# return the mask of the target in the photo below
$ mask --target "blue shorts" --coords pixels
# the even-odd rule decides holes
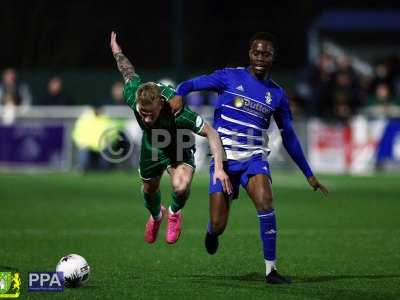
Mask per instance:
[[[262,155],[257,155],[245,161],[229,160],[224,163],[224,170],[228,175],[230,179],[231,183],[233,187],[233,194],[232,199],[238,198],[240,185],[241,185],[245,188],[248,184],[249,178],[257,174],[262,174],[267,176],[271,179],[271,175],[268,162]],[[216,183],[217,184],[213,184],[214,166],[213,161],[210,166],[210,171],[209,194],[217,192],[223,192],[222,184],[218,179]]]

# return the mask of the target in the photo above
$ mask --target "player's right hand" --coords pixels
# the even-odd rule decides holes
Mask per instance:
[[[216,169],[214,173],[213,179],[213,183],[216,184],[217,180],[220,180],[221,183],[223,188],[223,191],[229,195],[232,195],[233,193],[233,188],[228,175],[226,174],[224,170],[220,170]]]
[[[121,53],[122,51],[116,40],[116,34],[113,30],[111,33],[110,44],[111,50],[113,54],[114,55],[118,53]]]
[[[316,191],[319,189],[325,196],[327,196],[329,192],[327,188],[318,181],[314,176],[311,176],[307,178],[307,179],[311,187]]]

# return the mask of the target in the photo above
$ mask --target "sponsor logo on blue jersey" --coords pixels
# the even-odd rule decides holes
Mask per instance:
[[[242,109],[261,116],[269,114],[272,111],[268,107],[256,101],[254,101],[250,99],[242,97],[236,97],[233,101],[233,105],[237,108],[242,108]]]

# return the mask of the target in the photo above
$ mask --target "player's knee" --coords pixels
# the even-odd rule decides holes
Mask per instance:
[[[174,193],[178,196],[183,196],[187,194],[189,189],[189,183],[184,180],[180,180],[173,183],[173,189]]]
[[[148,194],[153,194],[157,192],[158,188],[158,186],[157,185],[149,184],[144,184],[143,187],[143,193]]]
[[[181,185],[183,186],[175,186],[173,189],[174,193],[178,196],[176,197],[183,197],[187,195],[188,194],[188,190],[187,186]]]
[[[256,203],[256,207],[257,211],[267,211],[273,208],[273,201],[272,197],[263,197],[261,201],[257,201]]]

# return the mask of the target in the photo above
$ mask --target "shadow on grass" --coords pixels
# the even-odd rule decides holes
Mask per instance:
[[[341,280],[346,279],[369,279],[376,280],[381,279],[400,278],[400,274],[387,274],[383,275],[333,275],[311,276],[305,276],[293,277],[294,282],[303,283],[313,283],[324,282]]]
[[[18,268],[9,266],[0,265],[0,271],[13,271],[18,272]]]
[[[143,274],[139,277],[135,276],[130,279],[140,280],[143,284],[164,289],[172,289],[173,292],[177,282],[185,282],[183,289],[184,291],[193,290],[206,291],[207,297],[215,298],[220,296],[222,291],[225,296],[232,295],[232,299],[249,299],[248,295],[252,294],[253,298],[265,296],[276,297],[280,299],[291,298],[312,300],[330,300],[334,299],[347,300],[398,300],[397,293],[390,288],[376,289],[376,283],[368,289],[369,283],[365,282],[353,284],[345,281],[354,279],[367,280],[383,280],[385,279],[400,278],[400,274],[380,274],[376,275],[368,274],[362,274],[356,275],[352,274],[309,276],[288,276],[293,279],[293,283],[289,285],[282,285],[272,286],[265,283],[265,278],[263,273],[252,272],[239,275],[197,274],[189,273],[172,276],[170,275],[165,278],[149,278],[147,274]],[[324,284],[341,280],[345,280],[340,284]],[[396,285],[393,281],[390,285]]]
[[[287,276],[292,279],[294,284],[299,283],[313,283],[334,281],[350,279],[367,279],[376,280],[383,279],[400,278],[400,274],[371,275],[363,275],[332,275],[310,276]],[[256,273],[251,273],[240,275],[231,276],[227,275],[189,275],[183,277],[199,280],[199,281],[206,280],[231,280],[245,282],[265,282],[265,277],[260,273]]]
[[[212,281],[219,280],[223,281],[230,280],[240,281],[247,282],[261,282],[265,281],[265,277],[260,273],[254,273],[251,273],[240,275],[231,276],[227,275],[188,275],[178,276],[180,277],[184,277],[190,279],[201,281],[207,281],[211,280]]]

